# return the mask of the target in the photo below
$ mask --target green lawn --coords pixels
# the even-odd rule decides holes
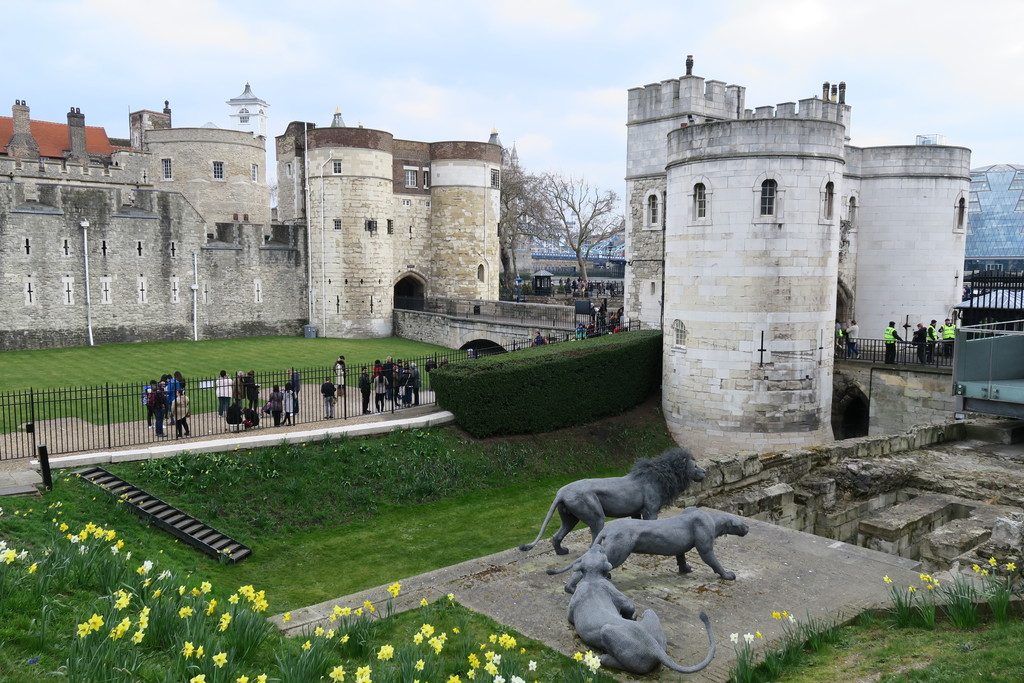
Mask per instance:
[[[0,391],[128,383],[141,383],[164,374],[179,371],[187,378],[213,378],[223,369],[233,375],[237,370],[278,371],[293,367],[304,368],[331,368],[339,355],[345,355],[349,366],[367,364],[390,355],[396,358],[408,358],[453,351],[444,347],[399,338],[377,339],[308,339],[300,337],[255,337],[224,340],[159,342],[119,344],[25,351],[0,351]]]

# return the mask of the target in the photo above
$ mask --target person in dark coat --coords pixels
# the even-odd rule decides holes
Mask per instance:
[[[256,410],[259,400],[259,384],[256,383],[254,370],[250,370],[243,378],[243,383],[245,390],[245,394],[249,409]]]
[[[364,368],[360,374],[359,383],[359,388],[361,393],[362,403],[362,415],[370,414],[369,406],[371,393],[371,382],[368,371]]]

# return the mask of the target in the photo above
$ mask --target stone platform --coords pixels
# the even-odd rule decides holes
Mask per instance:
[[[888,575],[898,586],[919,585],[917,562],[749,519],[750,531],[746,537],[723,536],[716,541],[715,553],[725,568],[737,572],[736,581],[723,581],[691,551],[687,557],[694,571],[687,575],[678,575],[674,558],[636,555],[611,573],[614,584],[633,600],[639,613],[651,607],[657,612],[666,631],[669,656],[684,667],[704,659],[708,646],[698,614],[706,610],[715,632],[718,649],[712,664],[702,672],[685,676],[663,669],[641,678],[609,671],[622,681],[658,680],[662,679],[725,682],[735,657],[729,634],[761,631],[765,637],[758,647],[782,637],[782,623],[771,618],[771,612],[786,610],[805,621],[808,617],[847,620],[866,608],[888,605],[890,595],[882,577]],[[569,574],[547,576],[545,569],[562,568],[585,551],[590,541],[589,530],[576,530],[565,540],[571,554],[557,557],[546,539],[530,552],[510,550],[402,580],[402,593],[395,603],[396,610],[416,608],[422,598],[432,601],[451,592],[464,605],[568,655],[585,649],[566,619],[569,597],[562,588]],[[272,619],[290,635],[327,623],[333,605],[358,606],[366,599],[378,604],[387,597],[385,585],[291,612],[292,618],[285,626],[278,615]],[[678,509],[663,510],[662,518],[679,513]]]

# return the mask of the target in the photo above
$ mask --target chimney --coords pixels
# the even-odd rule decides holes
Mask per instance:
[[[830,83],[826,81],[822,85],[822,101],[828,101],[829,97]]]
[[[840,82],[838,86],[839,104],[845,104],[846,88],[846,82]]]
[[[693,56],[691,55],[687,55],[686,62],[686,76],[692,76],[692,71],[694,63]]]
[[[163,112],[166,116],[166,128],[172,128],[171,119],[171,110],[169,106],[169,101],[165,99]]]
[[[838,85],[832,85],[831,88],[831,99],[832,103],[837,101],[838,89]]]
[[[30,110],[24,100],[17,100],[12,107],[13,133],[8,146],[8,155],[17,160],[37,160],[39,156],[39,148],[31,133]]]
[[[85,118],[78,108],[72,107],[67,115],[70,152],[67,159],[77,163],[88,164],[89,159],[86,144]]]

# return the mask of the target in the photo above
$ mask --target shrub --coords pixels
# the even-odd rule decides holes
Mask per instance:
[[[641,403],[661,384],[661,331],[634,331],[577,341],[536,347],[517,352],[450,364],[433,372],[431,379],[439,404],[453,413],[461,426],[476,437],[545,432],[619,414]]]

